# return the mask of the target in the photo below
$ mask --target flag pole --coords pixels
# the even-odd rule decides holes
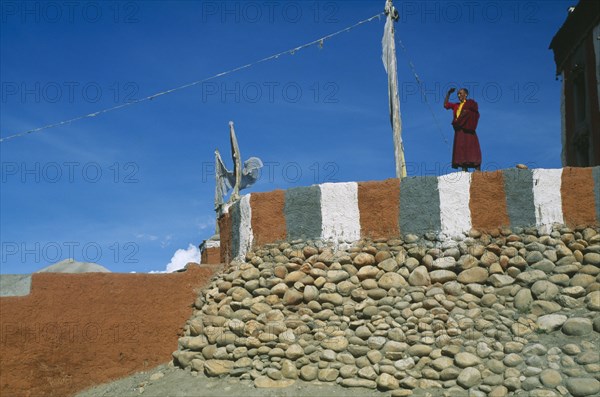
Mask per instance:
[[[400,106],[398,90],[397,64],[394,32],[394,22],[398,20],[398,13],[394,6],[392,0],[386,0],[385,9],[385,13],[387,17],[382,41],[383,53],[382,58],[388,77],[388,89],[390,117],[393,133],[396,173],[396,178],[403,178],[407,176],[406,166],[402,138],[402,124],[400,112]]]

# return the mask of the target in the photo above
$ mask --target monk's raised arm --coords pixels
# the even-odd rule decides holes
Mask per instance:
[[[455,91],[455,88],[450,88],[447,93],[444,100],[444,108],[446,108],[447,109],[451,107],[448,105],[449,101],[449,98],[451,94]]]

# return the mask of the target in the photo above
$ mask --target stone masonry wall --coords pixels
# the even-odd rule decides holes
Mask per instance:
[[[600,228],[556,226],[543,234],[536,228],[505,227],[485,235],[475,230],[453,239],[441,238],[439,233],[403,234],[393,238],[361,239],[348,248],[335,250],[324,242],[299,239],[289,242],[265,244],[248,251],[241,262],[235,262],[196,298],[194,312],[173,355],[176,365],[213,376],[232,376],[260,387],[285,387],[299,380],[333,382],[346,387],[361,387],[389,391],[392,397],[426,394],[451,397],[472,396],[583,397],[600,395]],[[542,212],[543,219],[589,220],[563,206],[562,212]],[[503,216],[512,221],[515,212],[512,202],[527,203],[532,198],[509,195]],[[325,189],[313,188],[304,210],[309,211]],[[473,181],[484,190],[486,174],[473,174]],[[316,221],[304,220],[305,230],[318,230]],[[397,191],[397,184],[387,181],[382,185],[390,192]],[[359,192],[358,196],[381,194],[381,189]],[[580,173],[571,185],[566,184],[564,171],[562,186],[578,186]],[[380,222],[382,234],[393,224]],[[289,193],[293,205],[301,205],[293,193]],[[281,230],[274,230],[272,236],[281,236]],[[400,192],[411,190],[410,182]],[[496,182],[504,174],[495,173]],[[400,225],[404,206],[400,205]],[[563,197],[576,193],[563,191]],[[419,218],[426,224],[426,214]],[[435,191],[433,182],[428,188]]]

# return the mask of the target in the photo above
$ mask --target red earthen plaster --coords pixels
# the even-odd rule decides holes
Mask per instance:
[[[196,290],[205,284],[218,269],[214,267],[189,266],[187,271],[169,274],[128,274],[96,273],[74,274],[41,273],[32,275],[32,290],[28,296],[0,298],[0,321],[2,333],[0,348],[0,396],[68,396],[88,387],[126,376],[168,362],[176,348],[183,326],[192,313],[192,305],[197,295]]]
[[[510,225],[510,220],[508,215],[504,185],[504,179],[501,171],[495,171],[493,172],[473,172],[470,189],[470,201],[469,205],[471,214],[473,228],[482,231],[490,231],[499,229],[501,227]]]
[[[596,224],[594,184],[592,168],[577,168],[567,167],[563,169],[561,184],[562,207],[564,220],[567,225],[572,227],[580,225],[592,225]]]
[[[220,264],[221,262],[220,247],[213,247],[211,248],[207,248],[202,252],[201,259],[201,263],[204,264]]]
[[[400,187],[399,179],[394,178],[383,181],[369,182],[358,182],[358,203],[360,214],[361,237],[379,238],[399,236],[399,209]]]
[[[285,199],[285,191],[281,190],[276,190],[268,193],[253,193],[250,197],[251,212],[252,212],[251,220],[254,239],[254,245],[258,246],[286,239],[286,224],[284,211]]]

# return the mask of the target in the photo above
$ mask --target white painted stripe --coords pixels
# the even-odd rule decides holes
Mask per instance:
[[[600,40],[597,38],[600,37],[600,22],[593,28],[592,40],[594,44],[595,58],[596,70],[597,92],[600,97]],[[598,101],[599,111],[600,109],[600,101]]]
[[[441,232],[449,238],[462,236],[471,229],[472,225],[470,209],[469,205],[470,201],[470,194],[471,174],[467,172],[456,172],[438,177],[438,188],[440,199],[440,208]]]
[[[250,200],[251,194],[247,194],[241,198],[239,206],[240,210],[239,251],[237,255],[236,259],[240,260],[244,260],[247,252],[251,249],[253,241],[253,232],[251,222],[251,211]]]
[[[207,249],[210,248],[219,248],[220,246],[220,240],[207,240],[204,247]]]
[[[561,123],[561,145],[562,149],[561,154],[562,167],[567,166],[566,158],[566,154],[568,146],[567,144],[566,125],[565,100],[566,102],[565,93],[565,85],[564,72],[561,72],[561,82],[562,80],[561,88],[560,101]]]
[[[321,192],[322,239],[332,241],[335,243],[342,242],[353,242],[360,239],[360,218],[358,203],[358,184],[354,182],[346,183],[326,183],[319,185]]]
[[[222,214],[226,214],[229,213],[229,208],[231,207],[232,203],[223,203],[223,205],[221,207],[221,212]]]
[[[533,193],[537,227],[541,233],[546,234],[551,232],[553,224],[564,224],[562,208],[561,187],[561,183],[562,169],[533,169]]]

